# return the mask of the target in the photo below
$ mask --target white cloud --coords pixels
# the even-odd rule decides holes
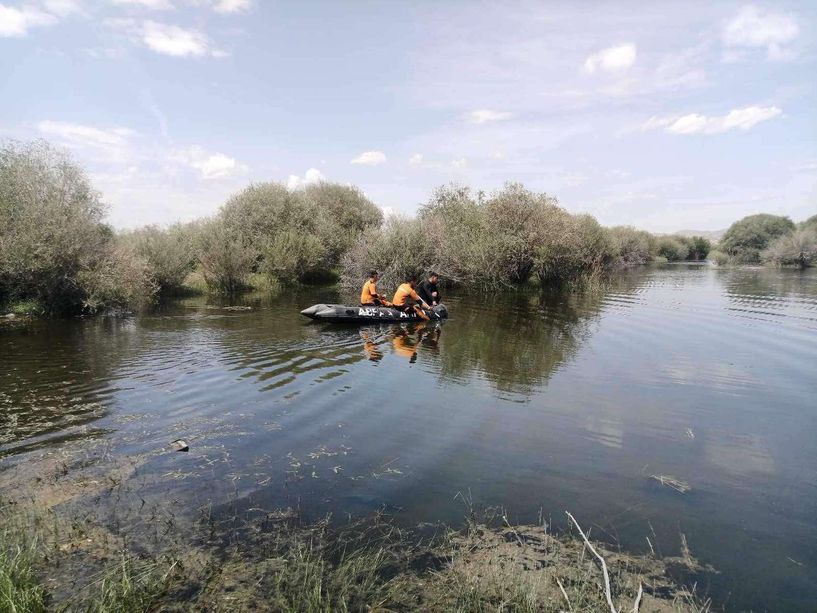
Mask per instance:
[[[631,67],[635,62],[637,54],[636,44],[630,43],[626,43],[619,45],[610,47],[602,50],[591,55],[585,60],[584,67],[585,72],[592,74],[599,70],[610,72],[617,72],[625,70]]]
[[[17,8],[0,4],[0,37],[25,37],[31,28],[36,27],[52,25],[57,22],[57,18],[50,14],[29,6],[25,6],[21,8]]]
[[[486,109],[480,109],[469,112],[466,117],[470,123],[478,124],[482,124],[490,122],[507,120],[513,118],[513,112],[497,111]]]
[[[423,161],[423,155],[419,153],[416,153],[410,157],[409,160],[409,164],[412,166],[418,166],[422,165]]]
[[[216,12],[223,13],[231,13],[244,11],[250,8],[251,4],[251,0],[217,0],[213,8]]]
[[[173,152],[168,158],[170,162],[185,165],[197,171],[202,179],[207,180],[221,179],[246,173],[249,170],[247,166],[239,163],[233,158],[221,153],[211,153],[198,146],[192,146],[186,149]]]
[[[82,12],[82,8],[80,4],[77,0],[44,0],[43,4],[46,10],[55,15],[62,16],[66,16],[74,13],[78,13]]]
[[[750,106],[745,108],[734,109],[722,116],[707,116],[695,113],[680,116],[658,117],[652,117],[642,125],[642,130],[663,129],[668,133],[680,135],[699,134],[716,134],[735,129],[746,131],[758,124],[781,115],[782,111],[779,107],[773,106],[766,107]]]
[[[790,55],[790,51],[786,48],[787,44],[792,42],[799,34],[799,28],[796,18],[791,15],[768,11],[750,5],[742,7],[737,15],[724,26],[721,37],[723,44],[728,47],[765,48],[770,59],[784,59]]]
[[[185,57],[190,56],[199,57],[209,53],[209,43],[207,38],[203,33],[193,30],[188,30],[172,25],[151,21],[145,21],[141,26],[141,38],[145,45],[156,53],[164,54],[176,57]]]
[[[464,157],[463,157],[452,160],[452,166],[457,169],[463,169],[467,167],[467,159]]]
[[[119,127],[107,128],[105,129],[87,125],[60,121],[45,120],[38,123],[37,128],[40,133],[50,138],[57,140],[62,145],[73,148],[89,150],[111,161],[121,161],[129,156],[130,141],[137,133],[129,128]]]
[[[361,165],[376,166],[385,163],[387,160],[386,155],[381,151],[365,151],[355,158],[351,160],[351,164]]]
[[[325,176],[316,168],[309,168],[303,178],[296,175],[290,175],[287,182],[287,187],[292,190],[297,189],[304,186],[321,182],[325,180]]]
[[[112,0],[113,4],[118,5],[131,5],[153,10],[169,10],[174,8],[169,0]]]

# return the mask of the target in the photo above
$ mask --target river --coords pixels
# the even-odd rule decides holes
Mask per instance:
[[[722,269],[705,265],[664,265],[624,272],[602,289],[568,293],[452,294],[446,298],[451,320],[422,328],[393,325],[342,327],[305,320],[298,311],[314,303],[343,300],[336,289],[307,289],[285,297],[246,296],[233,303],[251,310],[227,310],[224,304],[201,297],[177,301],[137,317],[42,321],[0,328],[0,466],[6,468],[79,439],[103,440],[111,455],[136,455],[163,449],[177,437],[190,443],[190,453],[157,453],[138,470],[155,476],[151,491],[176,497],[192,509],[208,500],[264,507],[296,506],[316,518],[327,512],[361,514],[383,508],[407,523],[462,521],[466,499],[476,507],[503,506],[512,522],[536,522],[541,514],[558,529],[568,509],[598,537],[639,553],[656,546],[664,555],[678,555],[683,532],[695,557],[719,570],[701,577],[698,589],[729,609],[814,610],[817,592],[817,270]],[[660,483],[650,475],[670,475],[690,485],[684,494]]]

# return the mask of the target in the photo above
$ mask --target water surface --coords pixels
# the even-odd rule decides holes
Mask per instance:
[[[111,454],[142,454],[163,449],[180,435],[191,443],[190,454],[156,454],[140,471],[155,474],[154,493],[171,492],[190,506],[230,500],[257,507],[296,506],[309,515],[363,513],[384,507],[408,523],[460,520],[466,512],[461,498],[506,508],[512,521],[535,522],[542,511],[558,527],[567,508],[601,537],[638,552],[648,550],[647,537],[665,555],[677,555],[683,532],[697,558],[721,571],[698,587],[731,609],[813,610],[817,598],[817,273],[684,265],[646,268],[620,275],[602,291],[447,296],[451,319],[442,325],[345,327],[306,321],[297,312],[312,303],[348,299],[332,289],[300,291],[293,296],[242,299],[253,310],[235,311],[203,298],[180,301],[135,318],[57,321],[0,329],[0,466],[9,467],[34,454],[87,437],[104,440]],[[649,478],[664,473],[688,482],[693,490],[681,495]]]

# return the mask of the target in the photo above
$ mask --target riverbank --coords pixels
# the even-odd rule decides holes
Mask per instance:
[[[580,531],[553,535],[545,525],[511,526],[501,510],[469,515],[463,529],[425,525],[407,529],[381,513],[359,519],[306,521],[293,509],[214,511],[212,506],[190,510],[170,491],[158,498],[149,495],[152,485],[138,479],[139,470],[152,456],[110,457],[102,446],[87,442],[71,444],[0,472],[0,599],[17,611],[76,610],[108,611],[185,610],[255,610],[300,611],[427,610],[609,611],[604,572],[609,573],[609,595],[617,609],[651,611],[708,611],[708,604],[680,584],[702,569],[686,548],[682,557],[637,556],[583,540]]]

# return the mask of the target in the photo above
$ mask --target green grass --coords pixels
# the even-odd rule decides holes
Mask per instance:
[[[141,613],[152,609],[165,591],[175,564],[165,565],[162,561],[140,560],[129,554],[123,553],[118,564],[113,565],[105,571],[98,582],[90,586],[90,595],[81,608],[90,613],[106,613],[115,611],[125,613]]]
[[[45,311],[41,303],[36,300],[18,300],[2,306],[0,309],[0,314],[12,313],[17,316],[35,316],[42,315]]]
[[[30,539],[20,532],[15,524],[4,522],[0,532],[0,613],[35,613],[46,610],[46,592],[35,575],[34,566],[38,554],[39,542],[35,539]]]

